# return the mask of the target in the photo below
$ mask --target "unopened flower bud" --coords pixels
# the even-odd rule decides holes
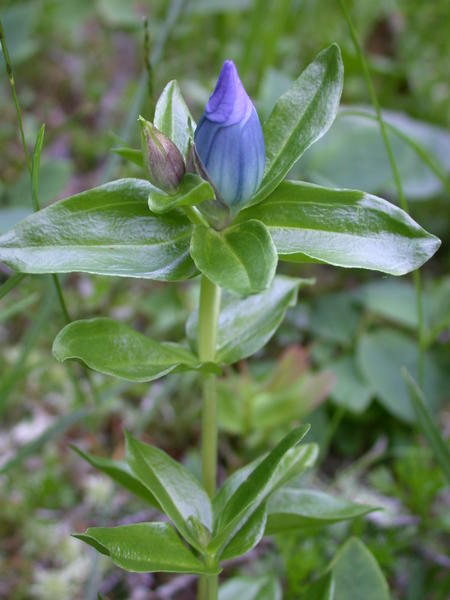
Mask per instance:
[[[240,79],[235,64],[228,59],[223,66],[215,89],[208,102],[195,132],[194,138],[197,151],[212,182],[227,205],[234,208],[241,207],[251,198],[261,183],[265,164],[265,147],[261,124],[255,108],[246,92]]]
[[[185,173],[185,165],[183,157],[176,145],[150,122],[140,116],[139,121],[141,128],[141,139],[144,164],[146,165],[150,182],[160,189],[170,194],[176,192]]]

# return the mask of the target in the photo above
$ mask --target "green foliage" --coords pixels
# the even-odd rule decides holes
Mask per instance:
[[[263,202],[244,211],[241,218],[258,219],[266,225],[270,232],[281,260],[297,262],[319,261],[342,267],[373,269],[395,275],[402,275],[420,266],[436,252],[440,244],[438,239],[424,230],[400,209],[382,199],[360,192],[349,190],[335,190],[298,182],[284,182]]]
[[[171,525],[164,523],[153,522],[155,523],[141,523],[108,528],[100,527],[88,528],[85,534],[78,534],[74,536],[92,546],[101,553],[111,558],[116,565],[129,571],[140,572],[151,572],[156,571],[182,573],[216,573],[217,569],[208,569],[182,542]]]
[[[131,381],[143,382],[150,381],[169,373],[180,367],[187,368],[196,368],[201,367],[199,361],[188,349],[181,345],[169,342],[158,342],[147,337],[124,324],[104,317],[82,321],[75,321],[64,327],[55,339],[53,346],[54,356],[60,361],[71,359],[79,359],[91,368],[103,373]]]
[[[278,276],[274,280],[271,288],[259,294],[255,294],[243,299],[238,299],[225,295],[222,301],[218,321],[218,330],[216,360],[221,363],[230,364],[253,354],[263,347],[273,335],[281,323],[288,307],[295,304],[299,287],[303,284],[309,284],[311,281]],[[194,312],[190,317],[187,323],[187,335],[191,344],[195,346],[198,326],[198,313]]]
[[[343,85],[343,68],[340,51],[337,45],[332,45],[317,56],[287,92],[280,97],[263,128],[266,150],[266,166],[263,181],[252,202],[256,204],[273,192],[305,150],[325,133],[331,125],[337,112]]]
[[[249,220],[228,228],[222,232],[215,231],[208,227],[201,225],[195,227],[191,242],[191,254],[198,269],[218,286],[244,296],[261,292],[268,288],[272,283],[277,264],[277,256],[275,246],[267,229],[261,222],[254,220]]]
[[[154,189],[150,190],[148,198],[149,209],[154,213],[159,214],[163,214],[180,207],[196,205],[206,200],[213,198],[214,194],[213,190],[209,183],[197,176],[192,174],[186,174],[181,182],[179,187],[175,193],[170,195]]]
[[[157,216],[150,213],[147,206],[147,199],[152,187],[147,181],[134,179],[123,179],[92,189],[59,202],[29,217],[11,231],[0,238],[0,259],[12,267],[24,272],[35,273],[69,272],[76,271],[128,277],[141,277],[167,281],[186,278],[195,274],[195,268],[189,256],[189,243],[192,227],[186,218],[178,214],[167,216]]]

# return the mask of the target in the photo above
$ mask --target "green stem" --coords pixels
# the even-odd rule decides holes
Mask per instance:
[[[409,207],[404,192],[400,175],[381,112],[380,106],[368,65],[355,31],[345,0],[339,0],[340,5],[348,25],[353,44],[362,69],[371,100],[374,107],[390,165],[397,191],[399,202],[402,209],[409,214]],[[425,333],[422,302],[422,293],[420,273],[417,270],[413,272],[413,278],[416,294],[416,300],[418,323],[418,377],[419,387],[423,388],[424,368]]]
[[[17,96],[12,66],[2,23],[0,19],[0,40],[4,58],[5,65],[9,81],[15,107],[18,119],[20,133],[28,169],[31,173],[31,160],[25,137],[21,112]]]
[[[213,498],[216,489],[218,432],[217,415],[216,376],[211,374],[204,377],[203,386],[202,431],[202,473],[203,485],[209,496]],[[198,345],[199,357],[202,362],[211,362],[215,360],[221,289],[202,274],[201,281],[198,334]],[[204,576],[199,583],[199,591],[198,595],[200,600],[216,600],[218,592],[218,576]]]

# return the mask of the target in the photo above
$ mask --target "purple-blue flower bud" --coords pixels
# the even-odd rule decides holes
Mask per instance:
[[[241,207],[251,198],[261,183],[265,164],[265,148],[262,128],[256,110],[247,93],[240,79],[235,64],[230,60],[226,60],[223,66],[214,91],[209,100],[195,132],[194,140],[197,151],[212,182],[223,200],[231,207]]]

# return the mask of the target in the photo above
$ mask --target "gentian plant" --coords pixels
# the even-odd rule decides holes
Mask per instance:
[[[331,510],[328,496],[288,486],[316,461],[317,446],[303,442],[309,425],[295,427],[272,451],[235,472],[216,492],[217,444],[216,379],[224,365],[231,365],[259,351],[277,330],[288,307],[296,302],[298,291],[308,281],[276,274],[278,260],[299,264],[317,261],[339,267],[371,269],[399,276],[419,267],[434,254],[441,243],[396,206],[362,191],[334,189],[284,179],[303,152],[329,129],[336,115],[343,85],[343,68],[339,48],[334,44],[320,53],[276,104],[263,127],[231,61],[225,61],[216,87],[196,128],[176,81],[169,82],[158,101],[152,124],[141,117],[142,155],[130,149],[127,154],[146,167],[147,179],[119,179],[58,202],[30,216],[0,238],[0,260],[23,273],[54,273],[81,272],[173,282],[200,276],[200,304],[186,323],[186,338],[176,343],[155,341],[120,322],[105,317],[75,321],[63,328],[54,341],[53,352],[58,361],[79,360],[95,371],[136,382],[148,382],[174,372],[198,370],[203,390],[202,433],[202,485],[184,466],[160,450],[126,434],[126,460],[116,461],[78,451],[87,461],[166,516],[165,520],[114,527],[94,527],[77,536],[126,570],[200,574],[199,597],[213,600],[218,594],[218,576],[225,561],[249,552],[266,535],[320,521],[329,523],[365,514],[372,508],[343,501]]]

